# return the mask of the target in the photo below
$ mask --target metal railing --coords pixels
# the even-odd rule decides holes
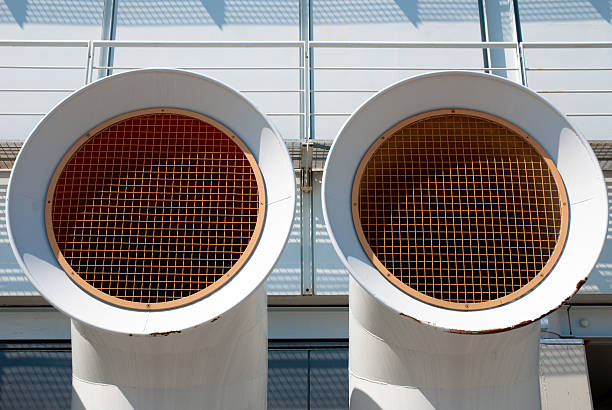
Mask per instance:
[[[461,71],[498,72],[517,75],[515,80],[529,86],[530,74],[537,72],[562,72],[586,75],[595,71],[612,72],[612,66],[601,66],[568,64],[563,66],[530,66],[527,51],[542,50],[612,49],[612,42],[448,42],[308,41],[308,50],[304,41],[252,41],[247,42],[227,41],[101,41],[67,40],[58,41],[0,40],[0,49],[7,47],[34,48],[81,48],[85,57],[81,65],[10,64],[0,59],[0,72],[4,72],[6,76],[18,76],[19,72],[32,71],[46,75],[50,72],[72,71],[83,77],[82,86],[112,70],[116,72],[144,68],[140,66],[107,65],[95,62],[104,48],[177,49],[296,49],[301,57],[294,65],[231,64],[177,66],[173,68],[197,71],[270,71],[272,76],[280,70],[298,72],[295,88],[237,88],[245,94],[298,94],[300,99],[300,109],[295,111],[270,111],[265,114],[274,117],[300,117],[300,129],[299,138],[306,141],[314,139],[312,121],[317,117],[348,117],[350,112],[319,111],[313,103],[315,96],[332,93],[343,94],[362,94],[366,97],[379,91],[383,87],[318,88],[313,78],[319,72],[407,72],[414,73],[441,70]],[[317,65],[310,63],[309,54],[324,49],[341,50],[346,53],[356,49],[427,50],[486,50],[499,49],[511,52],[514,57],[509,63],[499,67],[487,67],[485,63],[478,65],[453,64],[446,61],[438,65],[350,65]],[[75,88],[13,87],[0,87],[0,97],[8,93],[29,94],[68,94]],[[582,89],[578,88],[540,89],[534,90],[543,94],[595,94],[612,95],[612,84],[600,88]],[[612,117],[612,108],[605,107],[604,111],[566,112],[569,117]],[[0,110],[0,117],[43,116],[46,112],[12,111]]]
[[[53,41],[45,40],[0,40],[0,50],[9,47],[17,47],[25,49],[30,48],[42,48],[46,49],[53,48],[57,49],[66,48],[81,48],[87,51],[87,57],[82,65],[52,65],[38,64],[34,65],[30,64],[6,64],[0,58],[0,73],[4,73],[5,78],[12,75],[17,71],[32,70],[36,72],[44,72],[64,70],[81,71],[84,79],[83,84],[87,83],[90,67],[91,41],[81,40],[72,41],[68,40]],[[51,93],[66,94],[77,90],[73,88],[46,88],[2,87],[0,90],[0,98],[9,93]],[[12,116],[17,117],[23,116],[30,117],[43,117],[47,112],[0,111],[0,117]]]
[[[354,66],[350,65],[340,66],[312,66],[311,71],[315,73],[321,71],[354,71],[375,72],[382,71],[399,72],[406,71],[416,73],[445,70],[446,71],[473,71],[489,73],[493,71],[512,72],[520,72],[521,68],[517,43],[511,42],[388,42],[366,41],[357,42],[335,41],[310,41],[309,45],[313,50],[320,49],[335,49],[339,50],[356,49],[365,49],[426,50],[444,49],[461,50],[474,50],[507,49],[515,52],[515,66],[505,67],[487,67],[483,64],[478,66],[455,66],[447,64],[437,65],[406,65],[384,66],[377,65],[373,66]],[[382,89],[318,89],[314,87],[308,92],[315,94],[322,93],[362,93],[373,94],[378,92]],[[351,116],[351,112],[324,112],[316,111],[311,114],[312,117],[346,117]]]
[[[122,58],[108,59],[110,52],[154,50],[153,58],[164,55],[164,50],[189,50],[212,53],[216,50],[257,51],[255,61],[248,51],[243,58],[232,58],[231,64],[201,57],[184,60],[195,62],[189,65],[171,64],[174,68],[209,73],[245,73],[241,77],[264,73],[265,77],[273,80],[281,74],[291,73],[293,80],[288,85],[268,86],[255,80],[243,82],[234,88],[254,98],[269,95],[283,101],[298,101],[295,109],[263,109],[275,122],[294,119],[298,126],[285,133],[285,137],[294,140],[292,149],[299,157],[300,217],[302,294],[314,294],[313,242],[314,238],[312,174],[321,170],[313,165],[321,140],[330,140],[355,107],[397,79],[399,73],[406,75],[440,70],[473,71],[503,75],[551,97],[562,96],[579,99],[590,95],[609,99],[607,104],[599,104],[600,110],[566,111],[565,114],[579,121],[601,121],[612,118],[612,79],[605,80],[592,87],[537,88],[538,72],[563,73],[572,78],[584,79],[596,73],[610,73],[612,66],[587,64],[581,61],[558,59],[565,64],[531,65],[538,52],[552,53],[580,50],[612,50],[612,42],[537,43],[533,42],[448,42],[310,41],[213,41],[36,41],[0,40],[0,127],[5,133],[0,138],[16,140],[24,138],[27,133],[46,112],[20,109],[18,104],[12,104],[12,99],[21,103],[32,101],[34,106],[43,99],[49,107],[80,87],[111,73],[143,68],[152,65],[136,58],[127,58],[132,64],[121,64]],[[82,51],[82,56],[63,61],[61,52],[52,59],[56,64],[37,63],[43,58],[30,58],[21,63],[2,51],[8,48],[19,48],[32,51],[69,49]],[[393,61],[407,61],[411,64],[387,64],[385,60],[370,59],[364,64],[353,64],[360,58],[331,60],[337,63],[322,64],[318,57],[327,50],[338,51],[338,55],[366,55],[370,52],[387,53]],[[326,75],[342,78],[360,75],[379,76],[384,79],[374,86],[363,86],[360,80],[352,82],[328,82],[326,87],[319,77]],[[429,59],[397,58],[421,53],[439,53],[449,51],[470,57],[457,60],[435,58],[436,64],[428,64]],[[264,56],[277,50],[285,50],[296,57],[277,64]],[[346,103],[336,110],[322,108],[319,100],[336,96]],[[55,85],[60,77],[64,80],[70,79],[73,86],[45,87],[45,78]],[[318,121],[334,121],[324,133],[317,128]],[[34,86],[20,86],[20,81],[32,78]],[[493,49],[505,56],[501,60],[493,55]],[[603,128],[608,134],[612,129],[612,122]],[[7,135],[5,130],[17,130],[15,136]],[[612,135],[590,135],[586,137],[606,138]]]
[[[530,72],[580,72],[585,74],[593,72],[602,71],[612,73],[612,66],[571,65],[559,66],[532,66],[528,64],[525,50],[583,50],[587,49],[592,50],[612,50],[612,42],[523,42],[519,44],[519,52],[521,57],[525,81],[524,85],[529,87],[529,82],[528,78]],[[612,96],[612,81],[607,88],[583,89],[535,89],[536,92],[543,94],[607,94]],[[612,102],[606,107],[611,111],[599,112],[565,112],[564,114],[570,117],[612,117]]]

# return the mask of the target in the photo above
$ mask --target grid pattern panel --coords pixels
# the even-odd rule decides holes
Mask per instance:
[[[509,128],[484,118],[460,114],[445,114],[430,117],[411,123],[389,136],[369,159],[361,177],[358,196],[359,219],[364,236],[375,256],[392,275],[413,290],[438,300],[467,304],[492,301],[508,295],[524,287],[542,271],[556,247],[561,231],[561,204],[558,186],[550,169],[538,151],[521,136]]]
[[[241,148],[224,132],[201,119],[175,113],[158,112],[124,119],[109,126],[88,139],[70,159],[57,181],[52,202],[51,215],[55,239],[63,257],[76,274],[94,288],[106,294],[126,301],[149,304],[178,300],[205,289],[219,280],[232,268],[243,254],[254,234],[259,213],[260,201],[256,176],[249,160]]]

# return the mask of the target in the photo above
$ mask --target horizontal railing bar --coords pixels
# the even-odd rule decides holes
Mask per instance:
[[[305,114],[303,113],[266,113],[266,115],[271,116],[302,116]]]
[[[314,116],[349,116],[353,114],[351,113],[312,113],[309,115]]]
[[[388,42],[366,41],[310,41],[309,46],[313,48],[336,48],[340,47],[355,48],[504,48],[511,49],[516,47],[516,43],[512,42]],[[222,47],[300,47],[304,46],[304,41],[134,41],[112,40],[95,40],[91,43],[96,47]],[[87,47],[89,42],[85,40],[0,40],[0,46],[49,47]],[[525,42],[519,43],[525,48],[612,48],[612,41],[593,41],[591,42]]]
[[[45,113],[33,113],[15,112],[0,112],[0,116],[43,116],[47,114]]]
[[[0,46],[17,47],[87,47],[90,42],[83,40],[0,40]]]
[[[87,68],[84,66],[26,66],[6,65],[0,65],[0,69],[76,69],[83,70]]]
[[[301,41],[224,41],[133,41],[111,40],[96,40],[92,42],[94,47],[163,47],[186,48],[194,47],[203,48],[248,48],[252,47],[267,48],[275,48],[302,47],[305,43]]]
[[[512,49],[516,48],[516,43],[512,42],[389,42],[367,41],[309,41],[309,47],[314,48],[464,48],[468,49],[497,48],[503,48]]]
[[[249,93],[300,93],[304,90],[296,89],[254,89],[250,90],[244,89],[246,90],[239,90],[240,92]],[[49,93],[58,92],[73,92],[77,89],[0,89],[0,92],[51,92]]]
[[[0,89],[0,92],[59,92],[57,93],[64,92],[73,92],[77,89]]]
[[[111,40],[93,40],[93,47],[300,47],[304,46],[304,41],[133,41]],[[516,47],[516,43],[512,42],[388,42],[366,41],[310,41],[309,46],[315,48],[333,48],[340,47],[363,48],[506,48],[511,49]],[[48,47],[88,47],[88,41],[84,40],[0,40],[0,46]],[[596,41],[594,42],[522,42],[521,45],[525,48],[612,48],[612,41]]]
[[[518,71],[520,68],[509,68],[501,67],[497,68],[477,67],[463,67],[457,68],[435,67],[370,67],[364,66],[360,67],[356,67],[312,67],[313,70],[359,70],[386,71],[390,70],[407,71],[472,71],[476,70],[481,71],[485,70],[494,71]]]
[[[310,90],[311,93],[340,93],[344,92],[353,93],[373,93],[381,91],[381,89],[374,90],[360,89],[324,89],[322,90]]]
[[[47,113],[33,113],[11,112],[0,112],[0,116],[43,116]],[[612,116],[612,113],[566,113],[565,116]],[[310,116],[348,116],[352,115],[352,113],[311,113]],[[301,116],[305,113],[266,113],[266,115],[273,116]]]
[[[220,67],[171,67],[175,69],[188,70],[296,70],[304,68],[300,66],[290,66],[282,67],[276,66],[270,67],[262,66],[264,67],[256,66],[224,66]],[[105,69],[128,70],[134,70],[144,68],[144,67],[113,66],[93,66],[92,69]]]
[[[612,42],[606,41],[597,41],[593,42],[522,42],[521,45],[525,48],[572,48],[576,49],[581,48],[612,48]]]
[[[271,92],[278,93],[301,93],[305,90],[299,89],[254,89],[248,90],[239,90],[240,92],[247,93],[273,93]]]
[[[612,89],[608,90],[603,89],[601,90],[535,90],[536,92],[541,93],[612,93]]]
[[[608,117],[608,116],[612,117],[612,113],[565,113],[566,116],[578,117],[582,116],[583,117]]]
[[[555,67],[526,67],[525,70],[530,71],[611,71],[612,67]]]

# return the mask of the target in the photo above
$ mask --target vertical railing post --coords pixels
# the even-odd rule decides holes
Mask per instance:
[[[85,84],[87,84],[91,81],[92,65],[94,48],[93,45],[93,41],[90,40],[89,42],[88,40],[87,53],[85,68]]]
[[[519,55],[520,64],[522,80],[522,84],[527,87],[528,87],[527,69],[526,57],[525,56],[524,47],[522,42],[521,41],[518,45]]]

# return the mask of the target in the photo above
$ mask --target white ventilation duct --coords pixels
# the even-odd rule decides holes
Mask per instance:
[[[607,195],[601,171],[591,148],[562,114],[536,93],[502,78],[477,73],[445,72],[416,76],[389,87],[363,104],[346,122],[333,145],[327,161],[322,189],[324,216],[336,250],[352,275],[350,287],[350,408],[475,409],[535,409],[540,407],[538,373],[539,319],[557,308],[577,291],[587,277],[601,251],[607,228]]]
[[[265,280],[285,245],[293,218],[295,195],[294,174],[288,152],[277,130],[257,108],[230,87],[202,75],[167,69],[147,69],[112,76],[86,86],[61,102],[38,124],[25,143],[14,166],[8,190],[8,222],[10,242],[20,264],[40,293],[53,305],[72,319],[73,377],[73,408],[153,408],[265,409],[267,378],[267,329]]]

